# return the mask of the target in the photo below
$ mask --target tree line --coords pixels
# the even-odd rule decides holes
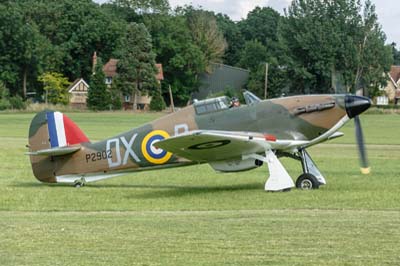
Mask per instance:
[[[52,96],[51,82],[58,78],[64,78],[70,82],[82,77],[99,90],[90,92],[93,101],[87,104],[95,109],[101,106],[119,108],[118,95],[136,90],[149,90],[152,94],[167,96],[168,86],[172,89],[175,103],[182,106],[199,87],[198,75],[209,70],[210,63],[222,63],[251,70],[247,88],[260,96],[264,95],[265,71],[268,63],[268,97],[294,94],[348,92],[353,93],[358,89],[371,96],[378,95],[380,86],[386,85],[387,77],[382,73],[387,73],[392,63],[400,63],[400,56],[395,44],[386,45],[386,37],[379,23],[374,4],[367,0],[362,5],[360,0],[293,0],[283,15],[268,7],[256,7],[246,18],[236,22],[225,15],[204,10],[199,7],[187,6],[171,9],[167,0],[113,0],[101,5],[88,0],[16,0],[0,2],[0,110],[6,98],[21,101],[33,92],[42,99],[47,95],[56,102],[58,98]],[[99,57],[98,66],[112,58],[118,58],[118,76],[114,86],[110,89],[103,87],[101,67],[92,68],[92,56],[95,51]],[[165,79],[159,88],[155,80],[155,62],[163,64]],[[61,102],[65,102],[65,98],[61,97]]]

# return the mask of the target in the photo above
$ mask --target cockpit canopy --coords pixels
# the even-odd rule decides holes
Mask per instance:
[[[199,101],[195,101],[194,103],[194,107],[197,115],[208,113],[215,112],[227,109],[229,109],[229,104],[230,100],[227,96],[223,96],[217,98],[207,99]]]
[[[231,99],[228,99],[230,98],[226,96],[222,96],[220,97],[214,98],[197,101],[194,102],[194,107],[197,115],[216,112],[224,110],[229,109],[231,104]],[[261,101],[257,96],[250,92],[246,90],[243,94],[246,104],[246,105],[250,105]]]

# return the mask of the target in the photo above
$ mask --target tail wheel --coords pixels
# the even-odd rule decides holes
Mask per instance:
[[[82,180],[76,180],[74,183],[74,187],[77,188],[79,188],[85,186],[85,182]]]
[[[307,190],[318,189],[320,184],[316,177],[314,175],[307,173],[303,173],[305,174],[300,175],[296,181],[296,187],[303,190]]]

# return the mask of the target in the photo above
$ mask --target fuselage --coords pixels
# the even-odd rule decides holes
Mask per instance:
[[[63,156],[59,156],[40,159],[40,163],[34,159],[32,165],[35,176],[42,182],[67,182],[78,177],[109,175],[134,171],[146,170],[188,165],[195,163],[152,146],[154,143],[163,139],[196,130],[215,130],[241,132],[255,132],[272,135],[277,139],[306,141],[311,142],[322,137],[326,139],[333,133],[349,119],[345,95],[311,95],[309,96],[298,96],[261,101],[253,104],[230,108],[222,105],[210,111],[200,111],[199,105],[191,105],[176,112],[108,139],[94,143],[81,143],[81,149],[74,153]]]

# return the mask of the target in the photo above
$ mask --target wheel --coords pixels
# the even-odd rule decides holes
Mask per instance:
[[[83,187],[85,184],[83,182],[79,181],[78,181],[74,183],[74,187],[77,188]]]
[[[314,175],[306,173],[305,173],[301,175],[300,175],[296,181],[296,187],[300,189],[305,190],[318,189],[320,184],[316,177]]]

